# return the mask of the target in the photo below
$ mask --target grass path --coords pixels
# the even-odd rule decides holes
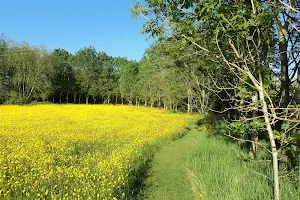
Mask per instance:
[[[197,143],[197,139],[199,136],[200,132],[196,130],[192,129],[183,137],[171,143],[164,147],[155,154],[149,176],[146,182],[147,188],[144,195],[144,199],[157,200],[189,200],[194,199],[190,184],[188,179],[186,166],[186,162],[188,158],[189,154],[193,148]]]

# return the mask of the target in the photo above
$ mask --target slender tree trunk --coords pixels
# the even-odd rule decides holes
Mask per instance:
[[[79,105],[81,103],[81,99],[79,94],[78,101]]]
[[[122,106],[124,103],[124,99],[122,97],[121,102]]]
[[[256,155],[257,151],[258,148],[257,143],[259,139],[258,132],[256,131],[255,130],[252,134],[251,139],[252,143],[251,144],[249,155],[251,159],[254,159]],[[258,117],[258,97],[259,96],[256,95],[252,96],[252,102],[254,109],[252,112],[252,116],[253,118]]]
[[[188,94],[188,102],[187,102],[187,113],[190,113],[191,112],[191,98],[190,98],[190,95]],[[189,93],[189,92],[188,92]]]
[[[25,98],[25,83],[26,75],[24,72],[23,76],[23,80],[22,89],[22,97]]]
[[[187,91],[188,102],[187,103],[187,113],[191,113],[191,91],[189,88]]]
[[[158,107],[161,107],[161,97],[159,97],[158,102]]]
[[[263,83],[262,82],[261,74],[258,75],[260,75],[259,79],[260,85],[259,91],[259,95],[262,106],[262,110],[264,117],[264,119],[268,134],[270,142],[271,150],[272,154],[273,172],[274,194],[274,199],[276,200],[280,200],[279,180],[279,171],[278,158],[278,154],[276,145],[273,131],[271,126],[267,104],[265,100]]]
[[[33,92],[34,88],[33,86],[30,90],[30,91],[26,98],[27,98],[28,100]]]
[[[59,99],[59,103],[62,103],[62,93],[60,93]]]
[[[190,113],[191,107],[189,103],[187,105],[187,113]]]
[[[87,101],[89,101],[89,97],[87,95],[86,98],[86,104],[90,103]]]
[[[145,101],[144,106],[147,106],[147,101]]]
[[[76,95],[73,95],[74,99],[73,98],[73,103],[76,103]]]
[[[69,101],[69,92],[67,92],[66,97],[66,102],[68,105]]]

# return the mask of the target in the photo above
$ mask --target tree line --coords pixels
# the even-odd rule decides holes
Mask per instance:
[[[41,101],[57,103],[99,103],[130,104],[161,107],[166,109],[186,111],[190,113],[194,111],[204,113],[210,97],[198,82],[203,75],[195,69],[189,71],[167,67],[167,58],[161,60],[160,55],[160,43],[154,44],[146,51],[144,56],[140,62],[133,61],[126,58],[109,56],[104,52],[99,52],[92,46],[80,49],[74,55],[63,49],[58,48],[51,52],[44,47],[40,47],[30,46],[27,42],[17,43],[9,39],[2,35],[0,39],[0,103],[13,104],[20,104],[29,103],[33,101]]]
[[[43,47],[36,47],[28,45],[26,42],[19,44],[2,36],[0,42],[0,103],[28,103],[32,101],[47,101],[55,103],[89,103],[110,102],[113,97],[119,97],[118,82],[121,68],[134,61],[129,61],[125,58],[114,58],[103,52],[99,52],[93,47],[82,48],[73,55],[63,49],[56,49],[51,52]]]
[[[74,55],[63,49],[58,48],[51,52],[44,47],[40,47],[30,46],[27,42],[17,43],[9,39],[2,35],[0,39],[0,103],[13,104],[20,104],[29,103],[33,101],[44,101],[56,103],[116,103],[140,104],[154,106],[164,106],[168,108],[178,106],[178,102],[169,95],[162,95],[163,90],[171,86],[169,82],[166,82],[164,88],[161,87],[163,81],[158,75],[159,69],[152,70],[145,64],[141,65],[140,63],[125,58],[108,56],[105,52],[99,52],[92,46],[80,49]],[[173,88],[174,92],[181,92]]]

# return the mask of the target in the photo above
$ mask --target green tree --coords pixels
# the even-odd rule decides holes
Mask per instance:
[[[12,85],[11,81],[12,75],[12,70],[7,64],[8,46],[8,42],[4,35],[0,35],[0,103],[1,103],[5,102],[8,98],[10,89]]]
[[[59,98],[59,102],[62,103],[62,97],[64,96],[66,100],[66,103],[68,103],[70,94],[74,93],[75,88],[77,83],[75,77],[72,65],[70,59],[71,61],[71,54],[69,54],[66,50],[62,49],[55,49],[52,53],[53,58],[54,72],[52,82],[52,86],[54,90],[54,96],[58,96]]]
[[[73,64],[76,71],[76,79],[78,82],[81,94],[84,95],[86,104],[90,103],[89,102],[90,95],[94,95],[94,90],[92,89],[97,76],[97,74],[93,73],[96,65],[97,59],[97,53],[95,48],[94,47],[90,47],[88,48],[84,48],[79,50],[76,54],[74,58]]]
[[[138,77],[139,67],[138,63],[134,61],[130,61],[128,64],[127,63],[123,69],[122,69],[119,81],[119,86],[122,100],[123,99],[125,99],[131,104],[134,102],[132,101],[136,101],[137,93],[137,87]]]

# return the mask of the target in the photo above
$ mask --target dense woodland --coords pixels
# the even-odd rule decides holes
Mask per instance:
[[[184,112],[211,113],[222,118],[232,138],[242,141],[251,141],[246,145],[251,159],[272,159],[274,188],[274,198],[279,200],[279,173],[293,174],[292,172],[299,170],[300,148],[299,112],[300,100],[300,45],[300,2],[296,0],[222,0],[218,1],[208,0],[195,1],[187,0],[147,0],[136,4],[132,9],[133,17],[143,17],[148,20],[143,27],[143,32],[157,39],[145,52],[141,62],[131,61],[125,58],[110,57],[103,52],[97,52],[94,47],[83,48],[73,55],[62,49],[55,49],[52,53],[42,47],[32,47],[25,43],[18,44],[2,36],[0,42],[0,103],[27,103],[33,101],[45,101],[57,103],[121,103],[160,107]],[[271,154],[262,158],[260,154],[266,147]]]

